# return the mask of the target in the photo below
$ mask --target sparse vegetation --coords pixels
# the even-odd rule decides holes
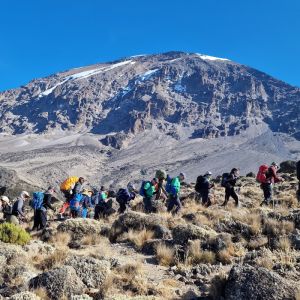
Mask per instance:
[[[2,223],[4,224],[0,224],[0,240],[6,243],[10,243],[19,245],[23,245],[27,244],[30,240],[31,239],[30,234],[26,232],[23,228],[17,225],[10,223]]]
[[[175,262],[175,250],[170,247],[169,247],[163,243],[162,243],[158,245],[156,249],[156,257],[160,265],[166,266],[170,266],[174,264]]]

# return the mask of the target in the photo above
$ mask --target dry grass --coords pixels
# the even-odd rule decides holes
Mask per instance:
[[[141,263],[137,262],[138,263],[127,264],[117,268],[111,278],[110,285],[107,289],[115,289],[119,290],[123,293],[129,293],[129,295],[147,295],[148,293],[149,285],[144,275],[143,267]]]
[[[278,259],[277,261],[281,264],[288,267],[292,267],[296,264],[297,260],[297,253],[292,253],[291,251],[287,252],[281,251],[278,254]]]
[[[217,260],[223,264],[228,265],[226,264],[231,264],[232,262],[231,256],[228,250],[226,249],[222,250],[217,253]]]
[[[54,247],[60,248],[67,247],[67,246],[71,240],[71,237],[69,233],[65,232],[59,232],[57,233],[51,237],[50,242],[52,244],[56,246]]]
[[[68,253],[68,252],[61,250],[56,250],[54,253],[47,256],[43,258],[42,257],[40,261],[36,260],[35,266],[39,269],[43,271],[47,271],[51,269],[62,265],[67,257]]]
[[[265,268],[269,270],[272,270],[273,268],[274,263],[272,259],[273,258],[268,257],[264,257],[257,260],[257,265]]]
[[[102,239],[101,236],[100,236],[96,234],[90,234],[85,236],[84,236],[81,241],[81,244],[87,246],[93,246],[101,244]]]
[[[154,236],[154,232],[150,230],[144,229],[140,231],[129,230],[127,233],[124,234],[122,238],[123,240],[127,240],[133,243],[135,247],[139,250],[142,248],[147,241],[152,239]]]
[[[247,245],[247,247],[251,250],[256,250],[267,245],[268,243],[268,238],[266,237],[260,237],[253,240],[250,240]]]
[[[278,249],[282,250],[285,253],[289,253],[291,250],[291,243],[288,237],[281,237],[279,240],[278,245]]]
[[[186,262],[186,264],[190,265],[194,265],[202,263],[205,263],[214,264],[216,260],[215,252],[214,254],[212,251],[204,251],[201,249],[201,245],[199,240],[195,240],[191,242],[188,248]]]
[[[45,288],[38,288],[34,290],[33,289],[33,293],[37,295],[39,297],[44,300],[50,300],[50,298],[48,296],[47,292]]]
[[[255,213],[251,213],[253,214],[248,215],[246,219],[247,224],[249,225],[250,233],[253,235],[258,235],[260,234],[262,229],[261,222],[261,216]]]
[[[156,249],[156,257],[160,265],[166,266],[170,266],[174,264],[175,264],[175,250],[170,247],[169,247],[163,243],[162,243],[158,245]]]

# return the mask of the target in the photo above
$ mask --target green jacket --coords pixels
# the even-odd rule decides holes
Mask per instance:
[[[181,187],[181,183],[180,182],[179,177],[176,177],[172,179],[171,184],[171,194],[174,195],[179,195]]]
[[[146,182],[144,186],[145,193],[146,197],[150,197],[149,198],[153,196],[156,191],[155,186],[153,186],[150,182]]]

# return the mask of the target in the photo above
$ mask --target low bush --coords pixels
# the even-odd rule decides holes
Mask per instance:
[[[6,243],[10,243],[14,244],[23,245],[27,244],[30,240],[31,239],[30,234],[26,232],[23,228],[17,225],[10,223],[2,223],[4,224],[0,224],[0,240]]]

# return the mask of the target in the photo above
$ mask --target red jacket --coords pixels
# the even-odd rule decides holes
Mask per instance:
[[[273,166],[271,166],[268,171],[267,180],[267,182],[272,183],[276,183],[282,181],[282,178],[277,175],[277,169]]]

